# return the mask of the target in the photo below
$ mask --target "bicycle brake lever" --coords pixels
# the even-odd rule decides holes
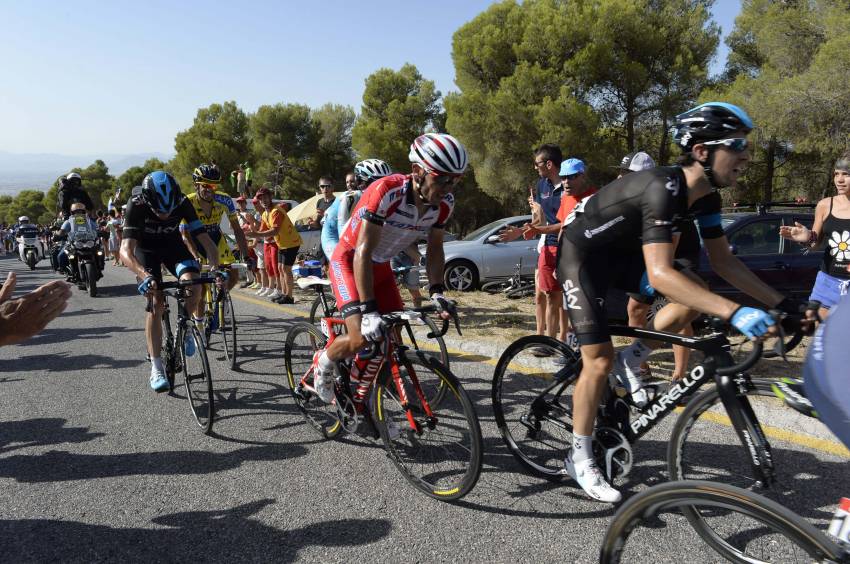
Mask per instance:
[[[452,310],[450,313],[455,326],[457,332],[459,336],[462,336],[462,332],[460,328],[459,319],[459,317],[457,313],[456,308],[452,308]]]

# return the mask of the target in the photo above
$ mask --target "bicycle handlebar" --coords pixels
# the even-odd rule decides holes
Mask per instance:
[[[434,313],[439,311],[436,305],[430,304],[406,311],[393,312],[380,315],[387,325],[388,330],[398,322],[409,319],[406,316],[412,311],[422,316],[428,313]],[[455,306],[447,313],[451,314],[449,319],[442,319],[442,326],[436,335],[431,332],[427,334],[428,339],[444,336],[448,331],[450,324],[450,320],[454,320],[455,327],[459,335],[462,335],[460,328],[458,315]],[[368,350],[358,352],[359,358],[366,360],[370,359],[377,355],[386,338],[384,340],[370,343]],[[454,306],[456,302],[452,301],[450,305]]]

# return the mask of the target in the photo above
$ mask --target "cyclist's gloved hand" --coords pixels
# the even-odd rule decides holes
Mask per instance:
[[[453,302],[446,297],[443,293],[445,291],[445,287],[441,284],[434,284],[429,287],[430,299],[439,312],[453,313],[455,307]]]
[[[145,295],[150,290],[152,285],[154,285],[155,280],[153,276],[147,276],[138,286],[138,290],[141,295]]]
[[[765,335],[769,330],[771,326],[775,325],[775,321],[768,313],[756,308],[746,307],[743,306],[738,308],[732,316],[730,322],[736,329],[749,338],[755,338]]]
[[[362,314],[361,321],[361,333],[365,339],[372,342],[376,342],[382,339],[384,335],[385,324],[377,310],[377,305],[375,300],[371,300],[361,305],[361,310]]]

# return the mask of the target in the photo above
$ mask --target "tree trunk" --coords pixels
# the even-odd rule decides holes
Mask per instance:
[[[658,153],[658,163],[661,167],[668,163],[669,156],[669,130],[668,119],[666,111],[662,111],[662,135]]]
[[[764,185],[763,202],[771,202],[773,198],[773,187],[775,171],[775,157],[777,146],[775,137],[771,136],[766,149],[765,159],[766,165]]]

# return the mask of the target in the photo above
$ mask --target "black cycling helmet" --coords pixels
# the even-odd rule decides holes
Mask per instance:
[[[677,116],[675,122],[670,131],[674,142],[680,147],[683,153],[689,153],[694,146],[701,143],[708,143],[708,159],[702,163],[706,175],[711,185],[717,188],[722,188],[715,179],[713,171],[714,155],[720,141],[747,134],[753,129],[754,125],[751,119],[744,110],[734,105],[722,102],[709,102],[698,106]],[[746,149],[746,139],[741,144],[741,150]]]
[[[169,214],[180,205],[184,198],[184,196],[176,180],[169,174],[163,171],[154,171],[145,176],[142,184],[141,195],[143,200],[155,211],[165,214]]]
[[[193,182],[199,182],[211,184],[221,184],[221,174],[219,169],[216,165],[202,164],[195,168],[192,174]]]
[[[754,127],[752,120],[745,111],[734,105],[721,102],[708,102],[676,116],[676,120],[671,130],[673,140],[684,152],[688,152],[696,144],[701,142],[718,140],[728,138],[734,133],[741,131],[748,134]]]

